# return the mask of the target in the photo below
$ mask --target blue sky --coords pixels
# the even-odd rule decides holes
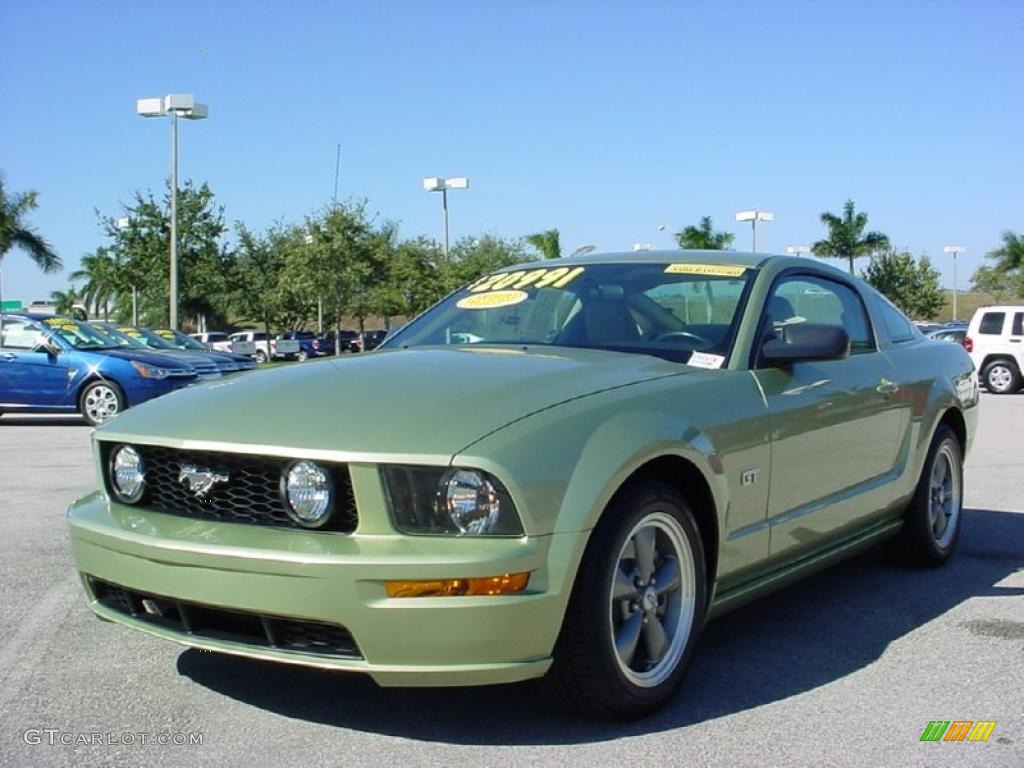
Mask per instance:
[[[852,198],[896,244],[931,256],[953,280],[943,245],[956,242],[969,248],[958,263],[961,288],[1005,229],[1024,230],[1024,43],[1024,4],[1018,0],[963,2],[545,2],[541,0],[453,2],[64,2],[0,0],[0,167],[10,189],[38,189],[40,208],[31,219],[73,270],[81,255],[102,244],[93,209],[113,214],[136,188],[160,189],[169,167],[169,125],[134,116],[135,98],[187,91],[211,106],[210,120],[182,126],[180,177],[209,181],[230,219],[261,229],[277,219],[293,221],[326,203],[332,194],[336,144],[343,144],[340,198],[368,198],[371,210],[400,221],[403,235],[440,235],[440,201],[420,188],[423,175],[469,175],[472,189],[451,195],[452,237],[490,232],[509,237],[558,226],[565,250],[591,242],[603,250],[629,250],[636,241],[671,246],[659,225],[681,226],[711,214],[719,228],[737,232],[736,247],[749,248],[749,229],[732,220],[736,211],[756,204],[776,216],[758,232],[761,250],[779,251],[823,236],[818,216]],[[22,254],[12,251],[3,264],[4,296],[31,300],[67,286],[67,275],[45,276]]]

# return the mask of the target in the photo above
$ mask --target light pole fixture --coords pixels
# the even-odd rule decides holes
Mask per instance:
[[[953,293],[952,320],[957,320],[958,311],[957,306],[957,256],[967,250],[964,246],[958,245],[948,245],[943,248],[944,253],[951,253],[953,257]]]
[[[766,211],[761,211],[755,206],[753,209],[741,211],[736,213],[735,218],[738,222],[750,221],[752,228],[752,252],[757,252],[757,222],[772,222],[774,219],[774,214]]]
[[[207,105],[196,102],[192,94],[169,94],[161,98],[147,98],[137,100],[137,114],[143,117],[170,117],[172,137],[171,174],[170,268],[169,324],[172,330],[177,330],[178,278],[177,249],[177,195],[178,191],[177,174],[178,118],[193,120],[207,119],[210,110]]]
[[[792,246],[787,246],[786,253],[793,256],[799,257],[810,252],[810,248],[805,245],[796,245]]]
[[[444,257],[447,262],[449,254],[449,223],[447,193],[448,189],[467,189],[469,185],[469,179],[465,177],[444,178],[440,177],[425,177],[422,182],[424,190],[431,192],[442,192],[444,243]]]

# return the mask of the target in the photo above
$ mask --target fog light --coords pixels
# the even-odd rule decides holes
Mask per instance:
[[[530,575],[528,571],[491,577],[452,579],[422,580],[400,580],[386,582],[386,592],[389,597],[472,596],[484,596],[510,594],[522,591],[526,588]]]
[[[282,478],[283,488],[287,512],[299,525],[311,528],[321,528],[329,519],[332,507],[333,495],[333,483],[328,472],[313,462],[306,460],[295,462],[287,467]]]
[[[145,489],[145,469],[141,456],[131,445],[124,445],[115,449],[111,461],[110,470],[111,486],[118,500],[127,503],[135,503],[140,499]]]

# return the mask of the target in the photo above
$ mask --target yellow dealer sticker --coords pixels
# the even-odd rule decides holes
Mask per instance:
[[[528,298],[528,294],[524,291],[511,290],[477,294],[465,297],[457,302],[457,307],[463,309],[490,309],[510,306],[520,303]]]
[[[556,268],[540,268],[492,274],[484,277],[469,286],[469,290],[474,293],[479,293],[487,291],[503,291],[509,289],[517,290],[528,287],[542,288],[546,287],[563,288],[585,271],[584,267],[570,268],[566,266]]]
[[[746,270],[746,267],[741,266],[698,264],[671,264],[665,269],[665,273],[722,277],[741,277]]]

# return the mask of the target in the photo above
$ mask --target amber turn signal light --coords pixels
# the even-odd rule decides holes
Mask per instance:
[[[530,572],[522,572],[491,577],[425,580],[404,580],[390,581],[385,584],[388,597],[470,596],[484,596],[508,594],[519,592],[525,589],[529,580]]]

